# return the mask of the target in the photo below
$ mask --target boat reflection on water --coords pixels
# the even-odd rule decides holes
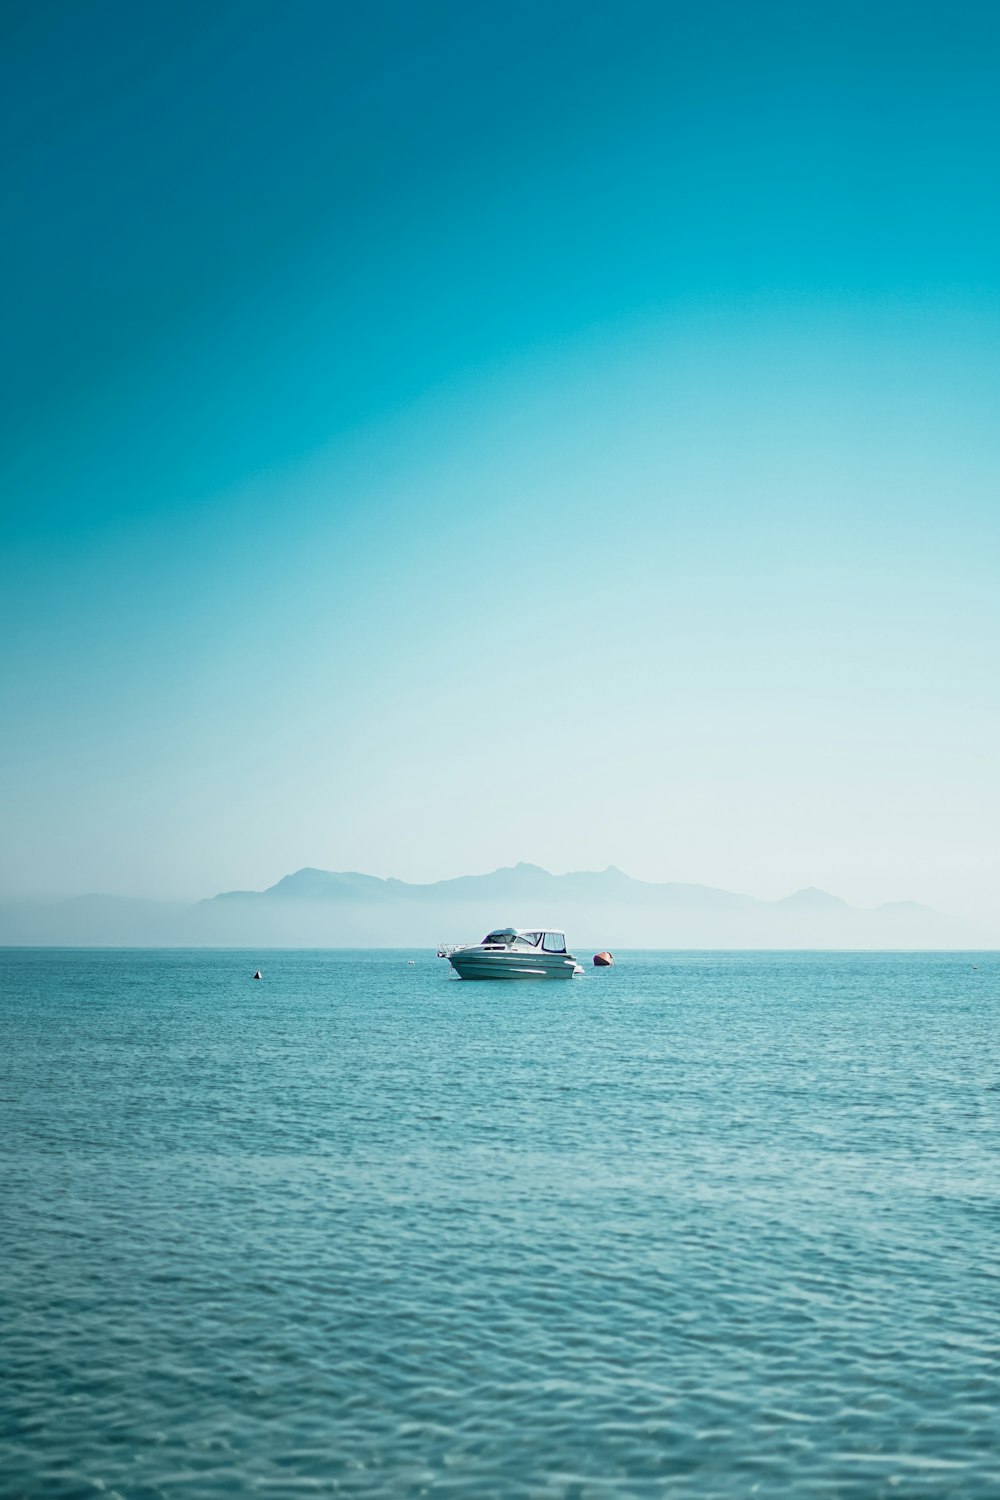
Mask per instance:
[[[554,930],[524,930],[505,928],[492,931],[477,945],[442,946],[438,950],[438,957],[447,958],[452,968],[460,978],[478,980],[567,979],[583,973],[582,968],[567,950],[565,933]]]

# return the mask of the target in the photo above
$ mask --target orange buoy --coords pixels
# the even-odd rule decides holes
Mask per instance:
[[[614,965],[614,960],[612,954],[607,951],[602,951],[595,954],[593,958],[593,965],[599,967],[609,967]]]

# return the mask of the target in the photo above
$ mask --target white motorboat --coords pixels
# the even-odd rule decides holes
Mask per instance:
[[[583,973],[583,969],[566,949],[565,933],[553,930],[521,930],[506,928],[492,931],[477,945],[443,947],[438,950],[439,956],[447,958],[456,974],[463,979],[483,980],[488,979],[567,979]]]

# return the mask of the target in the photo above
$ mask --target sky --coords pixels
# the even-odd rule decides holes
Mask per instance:
[[[5,157],[0,392],[0,896],[106,892],[178,899],[267,885],[304,864],[426,881],[527,860],[557,871],[615,865],[642,879],[705,882],[771,899],[814,884],[860,904],[907,898],[978,916],[1000,904],[998,637],[1000,633],[1000,11],[980,4],[373,3],[15,3],[0,19],[0,131]]]

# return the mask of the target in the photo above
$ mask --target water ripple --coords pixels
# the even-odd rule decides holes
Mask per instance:
[[[451,983],[436,960],[398,954],[272,953],[263,985],[249,983],[257,954],[10,952],[5,957],[0,1065],[0,1493],[12,1496],[287,1496],[719,1497],[991,1497],[1000,1494],[1000,1312],[996,1244],[1000,1215],[1000,958],[956,955],[633,955],[570,986],[507,987]]]

